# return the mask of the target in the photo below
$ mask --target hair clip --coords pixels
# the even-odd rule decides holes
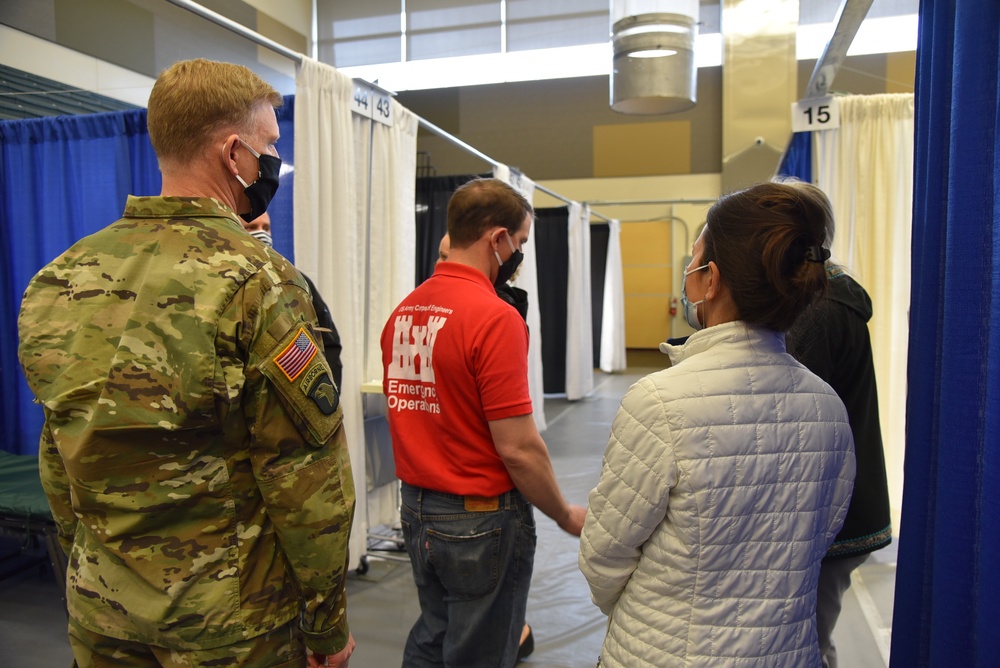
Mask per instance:
[[[819,246],[811,246],[806,249],[805,258],[807,261],[818,262],[824,262],[832,256],[829,249]]]

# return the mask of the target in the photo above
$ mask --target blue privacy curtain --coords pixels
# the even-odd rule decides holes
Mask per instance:
[[[23,292],[32,275],[80,238],[109,224],[120,216],[128,193],[159,193],[158,169],[146,134],[145,110],[0,122],[0,262],[0,378],[2,390],[2,449],[19,454],[37,454],[42,417],[41,407],[32,404],[32,396],[23,378],[17,360],[17,316]]]
[[[159,195],[161,182],[156,160],[146,132],[146,110],[129,111],[0,122],[0,333],[0,439],[0,449],[19,454],[36,454],[43,417],[40,406],[35,405],[17,362],[17,318],[22,295],[32,275],[82,237],[104,227],[121,217],[127,195]],[[278,114],[281,138],[277,146],[283,160],[281,186],[270,208],[276,249],[292,258],[293,99],[288,96]]]
[[[998,76],[1000,5],[996,0],[960,0],[956,2],[921,2],[915,92],[915,167],[912,247],[912,286],[904,488],[892,633],[891,664],[893,668],[1000,666],[1000,434],[1000,180],[998,157]]]
[[[792,137],[778,170],[778,176],[795,177],[804,182],[812,183],[812,132],[796,132]]]

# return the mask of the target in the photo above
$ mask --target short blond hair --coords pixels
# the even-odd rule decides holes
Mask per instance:
[[[247,67],[239,65],[202,59],[195,59],[178,62],[162,72],[153,86],[148,103],[147,124],[151,143],[159,159],[184,163],[199,154],[211,138],[220,131],[230,130],[242,134],[252,131],[254,112],[263,101],[276,108],[282,105],[283,99],[279,92]]]

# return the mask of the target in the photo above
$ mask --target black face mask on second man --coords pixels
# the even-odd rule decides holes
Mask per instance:
[[[251,209],[248,213],[239,214],[245,221],[250,222],[254,220],[265,212],[279,185],[279,175],[281,164],[281,159],[275,156],[258,153],[243,140],[238,140],[258,159],[258,177],[253,183],[247,184],[237,173],[236,178],[244,187],[244,191],[249,201]]]
[[[503,286],[509,281],[514,274],[524,258],[523,252],[519,249],[515,249],[508,233],[507,234],[507,240],[512,252],[511,256],[506,263],[502,261],[498,251],[494,252],[499,265],[498,274],[494,284],[495,287]]]

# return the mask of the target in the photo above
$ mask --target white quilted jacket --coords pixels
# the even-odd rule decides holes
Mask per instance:
[[[599,666],[627,668],[689,666],[779,667],[808,668],[821,665],[815,627],[816,587],[820,561],[842,525],[852,490],[855,468],[851,431],[843,404],[831,388],[784,352],[784,335],[736,321],[697,332],[682,346],[661,345],[674,366],[643,378],[628,390],[614,422],[599,484],[590,495],[579,560],[595,602],[610,618]]]

